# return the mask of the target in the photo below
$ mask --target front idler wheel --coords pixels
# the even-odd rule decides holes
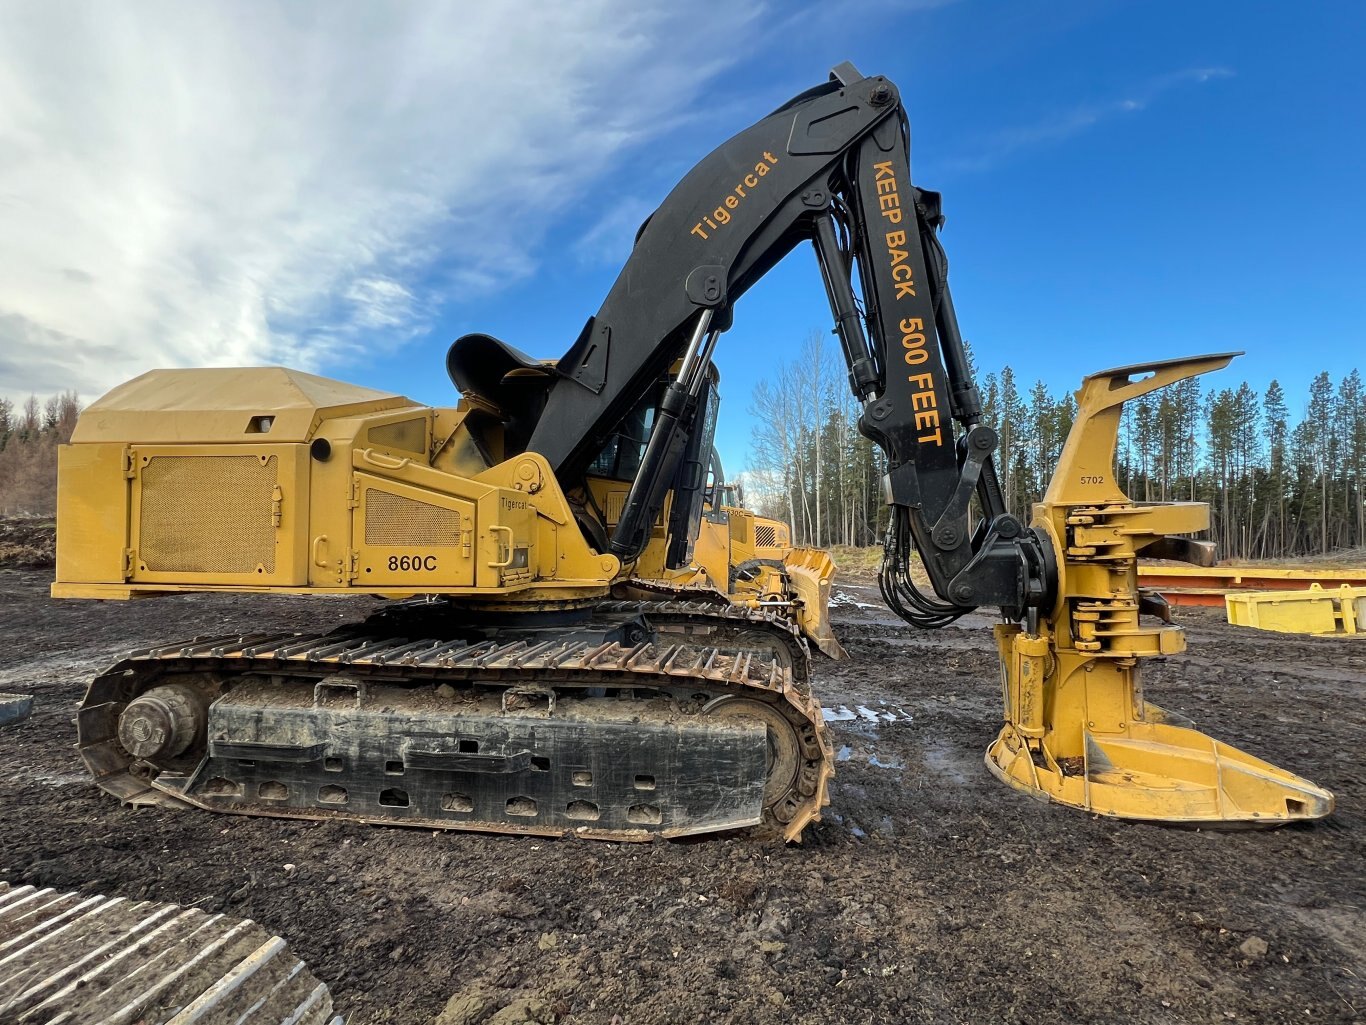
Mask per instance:
[[[205,735],[207,712],[204,696],[190,684],[167,684],[149,689],[129,703],[119,716],[117,732],[120,744],[133,758],[154,763],[164,763],[183,754]]]
[[[764,810],[781,823],[789,822],[795,814],[802,799],[797,789],[798,777],[803,762],[800,742],[793,724],[776,708],[760,701],[726,695],[709,702],[702,710],[703,714],[718,718],[758,720],[765,725],[767,742]]]

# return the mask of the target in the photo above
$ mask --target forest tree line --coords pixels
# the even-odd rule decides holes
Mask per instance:
[[[1116,468],[1121,487],[1138,501],[1196,500],[1211,505],[1210,535],[1225,558],[1274,559],[1366,547],[1366,388],[1355,368],[1336,381],[1325,371],[1313,378],[1302,415],[1292,416],[1283,387],[1274,379],[1261,393],[1244,382],[1235,387],[1207,388],[1200,378],[1183,381],[1126,404],[1121,424]],[[888,524],[880,487],[886,461],[879,450],[857,432],[858,406],[848,390],[842,359],[820,333],[812,333],[796,359],[754,388],[750,411],[757,420],[746,490],[760,512],[791,522],[799,544],[863,546],[879,542]],[[986,423],[1000,435],[997,464],[1008,507],[1023,518],[1042,496],[1076,412],[1072,392],[1055,394],[1040,380],[1025,389],[1010,366],[980,376]],[[0,396],[0,514],[52,514],[56,509],[56,447],[69,440],[81,408],[74,392],[40,400],[34,395],[20,406]]]
[[[1302,416],[1292,416],[1284,389],[1275,379],[1260,393],[1245,382],[1233,387],[1207,387],[1199,377],[1180,382],[1126,404],[1120,430],[1116,469],[1120,485],[1136,501],[1202,500],[1211,506],[1211,528],[1206,536],[1218,544],[1221,558],[1274,559],[1366,547],[1366,390],[1355,368],[1335,382],[1327,371],[1313,378]],[[885,462],[880,450],[857,432],[858,404],[850,394],[841,357],[819,332],[806,341],[798,358],[755,386],[750,409],[757,422],[746,489],[759,512],[789,521],[800,544],[866,546],[880,541],[888,523],[880,488]],[[1040,380],[1026,387],[1008,366],[979,377],[986,423],[1000,435],[996,463],[1009,509],[1027,520],[1031,504],[1042,498],[1077,410],[1072,391],[1056,394]]]
[[[81,408],[75,394],[67,392],[42,402],[34,395],[17,408],[11,399],[0,397],[0,514],[52,515],[56,511],[57,447],[69,441]]]

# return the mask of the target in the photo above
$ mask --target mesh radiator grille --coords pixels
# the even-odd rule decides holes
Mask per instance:
[[[275,530],[272,519],[272,493],[278,478],[277,458],[260,459],[248,456],[156,456],[142,468],[138,557],[151,573],[252,573],[260,566],[269,574],[275,571]]]
[[[367,545],[392,546],[456,547],[462,543],[460,512],[373,489],[366,489],[366,504],[365,540]]]

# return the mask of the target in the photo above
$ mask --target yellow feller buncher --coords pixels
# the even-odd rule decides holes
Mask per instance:
[[[792,559],[767,523],[705,495],[716,408],[712,353],[744,292],[798,244],[814,247],[861,414],[859,429],[886,452],[891,523],[881,581],[887,604],[912,625],[931,629],[984,605],[999,607],[1006,725],[987,755],[991,770],[1023,791],[1103,815],[1200,825],[1273,825],[1328,815],[1333,796],[1311,783],[1181,725],[1142,698],[1141,659],[1182,650],[1180,629],[1141,618],[1166,609],[1137,588],[1138,555],[1208,559],[1207,547],[1170,537],[1205,527],[1203,506],[1134,504],[1115,485],[1112,454],[1122,401],[1227,363],[1227,355],[1124,368],[1086,379],[1078,419],[1048,492],[1028,526],[1007,512],[948,288],[939,195],[911,185],[906,114],[893,84],[847,65],[725,143],[688,172],[641,228],[628,262],[601,307],[558,361],[536,361],[486,334],[459,338],[446,362],[460,401],[447,409],[280,368],[152,371],[116,389],[87,409],[60,461],[57,597],[119,599],[198,591],[376,595],[395,600],[365,622],[314,635],[273,630],[166,643],[129,655],[92,681],[78,717],[79,750],[98,784],[122,800],[236,813],[617,839],[668,837],[764,824],[795,841],[826,805],[833,755],[809,676],[808,635],[820,642],[830,565],[809,552]],[[934,593],[919,590],[908,568],[918,550]]]

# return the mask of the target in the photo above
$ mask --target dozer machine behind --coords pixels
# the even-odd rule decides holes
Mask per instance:
[[[830,626],[829,607],[836,567],[828,552],[810,546],[792,546],[790,525],[774,518],[760,516],[744,507],[740,485],[726,482],[718,452],[714,450],[693,552],[693,563],[684,570],[668,571],[668,581],[720,589],[731,602],[753,608],[770,608],[794,620],[804,637],[833,660],[848,658]]]
[[[1224,365],[1224,356],[1126,368],[1087,378],[1079,416],[1047,495],[1028,526],[1007,512],[993,463],[996,444],[969,373],[947,280],[939,195],[911,185],[906,114],[893,83],[847,65],[733,138],[690,170],[641,228],[628,261],[603,304],[559,361],[536,361],[486,334],[457,339],[446,363],[461,400],[448,409],[279,368],[152,371],[116,389],[87,409],[60,461],[57,597],[122,599],[189,591],[376,595],[395,600],[363,623],[309,636],[273,630],[168,643],[130,655],[93,680],[78,716],[79,750],[100,786],[126,801],[251,814],[418,824],[429,827],[643,839],[763,824],[796,841],[825,805],[833,761],[790,583],[736,602],[728,553],[725,585],[697,559],[716,406],[711,359],[745,292],[794,247],[814,247],[861,415],[859,429],[886,452],[892,522],[881,583],[889,606],[916,627],[939,627],[981,606],[999,607],[1006,723],[987,760],[1000,777],[1031,794],[1106,815],[1194,824],[1271,825],[1327,815],[1333,797],[1309,782],[1204,736],[1142,699],[1141,660],[1182,650],[1180,629],[1140,618],[1163,608],[1136,588],[1138,555],[1207,559],[1205,546],[1171,538],[1206,526],[1203,506],[1134,504],[1115,485],[1112,457],[1121,402],[1166,383]],[[933,592],[918,589],[908,567],[918,550]]]

